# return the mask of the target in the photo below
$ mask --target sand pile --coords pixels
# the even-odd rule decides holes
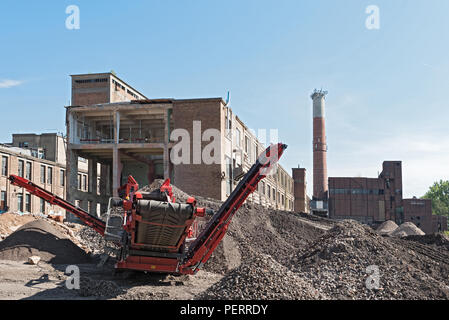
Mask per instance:
[[[0,243],[0,259],[4,260],[21,261],[26,261],[31,256],[39,256],[41,261],[56,264],[73,264],[89,262],[90,258],[84,251],[70,240],[66,233],[59,229],[54,225],[49,223],[44,220],[35,220],[24,225],[17,230]]]
[[[399,237],[405,237],[415,235],[425,235],[425,233],[414,224],[411,222],[408,222],[401,224],[398,228],[391,233],[392,236]]]
[[[390,220],[384,222],[377,228],[377,232],[381,235],[391,235],[398,227],[398,226],[394,221]]]

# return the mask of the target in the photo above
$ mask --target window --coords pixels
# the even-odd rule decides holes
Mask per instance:
[[[267,195],[270,200],[271,198],[271,188],[268,184],[267,187],[268,195]]]
[[[0,200],[0,211],[6,211],[7,207],[7,202],[6,191],[1,191]]]
[[[47,182],[47,183],[51,185],[53,180],[53,169],[52,167],[48,167]]]
[[[18,204],[17,208],[19,212],[23,212],[23,194],[18,194],[17,198],[18,200],[17,204]]]
[[[31,196],[30,194],[26,194],[25,197],[25,211],[27,212],[31,212]]]
[[[83,185],[83,190],[86,191],[87,191],[87,176],[85,175],[82,176],[83,180],[83,184],[82,187]]]
[[[231,177],[232,173],[232,163],[231,158],[226,156],[225,158],[226,164],[226,192],[229,196],[231,193],[232,185],[232,181]]]
[[[1,173],[3,176],[7,176],[8,174],[8,157],[4,156],[2,156],[2,173]]]
[[[63,187],[64,187],[65,183],[65,172],[62,168],[60,171],[60,186]]]
[[[18,163],[18,176],[23,177],[24,177],[24,162],[23,160],[19,160]]]
[[[239,129],[237,127],[236,130],[236,143],[237,147],[239,147],[240,149],[241,145],[241,133]]]
[[[46,178],[46,167],[43,165],[41,165],[40,172],[40,180],[41,184],[45,184]]]
[[[45,200],[41,198],[40,201],[40,213],[43,213],[44,215],[45,211]]]
[[[78,182],[77,180],[78,184],[78,190],[80,190],[82,189],[81,186],[82,188],[81,184],[82,180],[81,182],[81,176],[82,175],[78,174]]]
[[[32,180],[32,163],[30,162],[26,162],[25,178],[29,180]]]
[[[246,135],[245,137],[245,151],[248,155],[249,153],[249,139]]]
[[[274,186],[273,189],[273,200],[276,201],[276,192]]]

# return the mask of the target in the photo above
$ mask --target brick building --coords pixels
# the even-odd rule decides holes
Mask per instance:
[[[157,178],[172,178],[172,183],[188,193],[223,200],[227,197],[243,175],[255,161],[257,156],[266,148],[221,98],[189,99],[148,99],[134,90],[137,96],[114,96],[110,93],[117,89],[111,82],[119,79],[111,74],[72,75],[72,105],[66,108],[66,119],[68,142],[67,154],[68,182],[67,197],[69,201],[88,200],[95,204],[100,203],[104,210],[109,196],[116,195],[116,188],[124,183],[128,175],[133,175],[140,185],[147,185]],[[249,200],[267,206],[284,210],[293,210],[293,178],[279,165],[277,173],[266,178]],[[80,192],[76,187],[77,157],[88,159],[88,167],[89,177],[98,174],[97,167],[101,167],[101,179],[92,184],[100,184],[101,195],[89,192]],[[175,129],[179,129],[190,138],[187,144],[190,150],[187,161],[176,163],[169,158],[172,150],[184,138],[171,136]],[[213,154],[217,161],[208,164],[203,161],[201,154],[208,151],[213,139],[209,135],[212,128],[220,134]],[[132,88],[122,80],[120,84],[126,88]],[[103,89],[97,89],[100,83]],[[100,96],[97,91],[104,92]]]
[[[336,219],[353,219],[372,226],[376,226],[385,221],[392,220],[399,224],[406,222],[412,222],[419,227],[426,233],[430,233],[447,230],[447,217],[432,216],[431,200],[411,199],[403,199],[402,178],[402,163],[399,161],[385,161],[383,164],[383,169],[378,178],[359,178],[329,177],[329,217]]]
[[[28,193],[22,188],[17,187],[10,184],[8,179],[9,175],[14,174],[25,178],[62,198],[66,198],[66,167],[65,144],[63,137],[55,133],[36,135],[34,134],[13,134],[13,139],[12,143],[0,145],[1,172],[0,177],[0,213],[8,211],[13,212],[17,212],[51,214],[59,213],[63,215],[66,214],[62,209],[56,206],[50,205],[41,199]],[[78,179],[77,188],[88,190],[87,164],[84,159],[80,159],[78,166],[79,170],[77,174]],[[92,214],[97,214],[97,208],[88,208]]]

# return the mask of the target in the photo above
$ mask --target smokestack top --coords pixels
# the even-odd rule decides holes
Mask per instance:
[[[321,89],[319,90],[315,89],[311,96],[312,99],[314,100],[318,99],[325,98],[325,97],[328,93],[328,91],[324,91]]]
[[[328,93],[327,91],[319,90],[315,89],[311,96],[313,100],[313,117],[316,118],[324,118],[325,116],[325,98]]]

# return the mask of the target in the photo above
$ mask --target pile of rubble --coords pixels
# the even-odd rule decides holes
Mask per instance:
[[[237,300],[267,300],[271,299],[282,300],[303,300],[326,299],[327,297],[314,288],[297,274],[292,272],[280,264],[269,255],[258,253],[249,249],[248,254],[253,256],[239,267],[231,271],[220,281],[209,288],[196,298],[203,300],[226,300],[230,299]]]
[[[301,275],[302,278],[312,281],[314,288],[334,299],[449,299],[449,280],[447,276],[449,272],[449,262],[442,259],[436,263],[434,259],[423,254],[405,247],[401,241],[383,237],[368,227],[354,221],[348,220],[339,223],[308,247],[301,249],[291,262],[291,269]]]

